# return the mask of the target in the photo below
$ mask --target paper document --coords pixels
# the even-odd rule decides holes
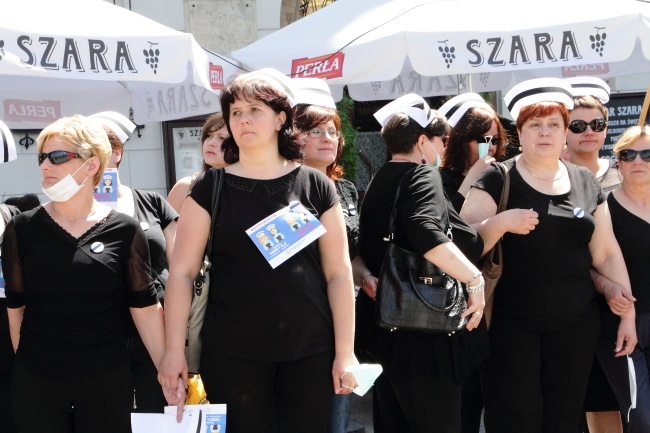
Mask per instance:
[[[151,414],[131,413],[132,433],[226,433],[226,404],[210,404],[208,405],[186,405],[183,410],[183,417],[180,423],[176,422],[176,406],[168,406],[164,408],[165,414]]]

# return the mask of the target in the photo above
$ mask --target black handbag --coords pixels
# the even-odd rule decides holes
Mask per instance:
[[[422,256],[396,245],[394,239],[394,226],[398,208],[398,202],[401,186],[401,182],[398,187],[389,225],[389,235],[385,240],[389,242],[380,273],[375,304],[375,315],[377,324],[381,327],[392,330],[405,330],[431,333],[446,332],[450,334],[464,329],[468,319],[459,317],[468,308],[462,283],[448,275]],[[451,236],[451,228],[447,217],[443,222],[447,228],[447,235]],[[411,170],[403,178],[407,178]]]

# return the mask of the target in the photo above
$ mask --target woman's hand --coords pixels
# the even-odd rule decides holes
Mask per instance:
[[[497,218],[502,219],[501,223],[505,228],[504,232],[510,232],[516,234],[524,235],[528,234],[533,230],[539,222],[538,213],[531,209],[510,209],[498,214]]]
[[[478,327],[482,318],[485,305],[484,289],[479,291],[468,295],[467,308],[461,315],[462,318],[470,316],[466,326],[466,330],[470,331]]]
[[[635,319],[635,315],[633,311],[621,317],[621,320],[618,328],[616,345],[615,350],[615,357],[618,357],[626,355],[630,355],[633,351],[637,343],[637,339]]]
[[[354,365],[359,365],[358,361],[353,353],[342,356],[336,356],[333,364],[332,371],[334,390],[335,394],[350,394],[358,385],[356,379],[351,372],[346,372],[346,369]]]
[[[378,283],[378,278],[373,275],[369,275],[364,277],[361,289],[372,299],[375,300],[377,291]]]
[[[602,275],[592,268],[590,271],[591,276],[596,288],[596,291],[604,295],[609,307],[613,314],[620,316],[624,315],[631,311],[636,300],[629,289],[622,285],[612,281]]]
[[[183,407],[185,402],[188,376],[188,370],[184,352],[166,350],[163,356],[158,369],[158,380],[162,387],[165,398],[170,405],[177,405],[177,421],[181,422]]]

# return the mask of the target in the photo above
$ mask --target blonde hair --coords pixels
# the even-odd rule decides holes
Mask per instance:
[[[99,169],[93,177],[94,187],[99,184],[105,168],[112,152],[111,145],[105,130],[99,122],[84,116],[78,115],[61,118],[46,127],[39,135],[37,139],[37,149],[40,154],[46,141],[51,137],[58,137],[76,149],[76,152],[80,154],[85,161],[94,156],[98,158],[100,163]]]
[[[634,144],[639,138],[646,137],[650,136],[650,125],[644,125],[642,126],[636,125],[627,129],[618,139],[614,146],[613,151],[616,155],[622,150],[626,149],[634,145]]]

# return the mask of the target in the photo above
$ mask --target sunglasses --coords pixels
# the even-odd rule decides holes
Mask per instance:
[[[482,143],[486,143],[494,145],[498,145],[500,140],[498,136],[492,136],[486,135],[488,136],[483,136],[479,137],[476,139],[479,144]]]
[[[574,133],[582,133],[586,130],[587,126],[590,126],[593,132],[601,132],[605,129],[607,125],[607,121],[603,118],[597,118],[588,122],[581,120],[577,120],[571,121],[568,127],[569,130]]]
[[[82,158],[81,154],[61,150],[57,150],[47,153],[38,153],[38,162],[39,166],[48,158],[52,164],[57,165],[64,163],[72,159],[77,158]]]
[[[628,162],[633,162],[636,158],[639,154],[641,158],[644,162],[650,162],[650,149],[646,149],[639,151],[631,149],[626,149],[619,151],[618,156],[621,161]]]
[[[338,130],[334,129],[323,130],[316,128],[315,128],[308,131],[309,136],[313,138],[319,138],[317,139],[323,138],[326,134],[330,136],[332,138],[339,138],[341,133]]]

